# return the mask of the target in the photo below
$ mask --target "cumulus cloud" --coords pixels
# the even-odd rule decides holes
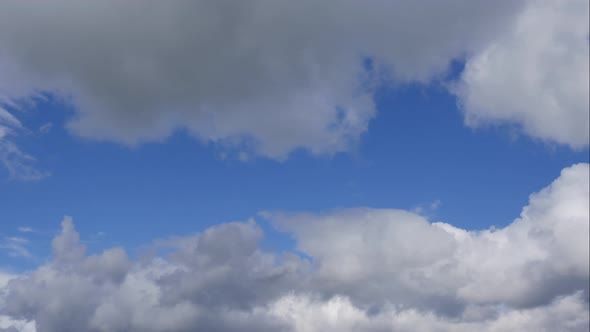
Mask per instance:
[[[34,332],[36,331],[34,322],[30,321],[22,320],[16,320],[6,315],[3,315],[1,311],[3,310],[3,301],[6,295],[6,286],[10,280],[19,277],[16,275],[3,272],[0,269],[0,332]]]
[[[0,13],[0,76],[11,78],[0,80],[0,95],[11,98],[42,90],[59,94],[76,105],[76,114],[69,124],[70,130],[81,136],[131,144],[164,139],[176,130],[185,130],[202,140],[217,143],[244,152],[282,159],[291,151],[302,148],[314,154],[330,154],[349,149],[368,128],[368,122],[377,114],[371,96],[383,77],[396,82],[428,82],[444,75],[451,60],[474,53],[510,32],[507,28],[528,2],[455,0],[447,1],[377,1],[362,4],[357,1],[342,1],[335,7],[332,2],[259,0],[246,2],[232,1],[103,1],[83,4],[72,0],[30,1],[3,1]],[[367,70],[362,63],[367,57],[373,60],[373,70]]]
[[[438,331],[461,332],[481,331],[485,332],[516,331],[541,331],[545,332],[554,331],[586,331],[588,327],[588,301],[578,293],[570,296],[560,297],[547,306],[531,309],[506,311],[495,317],[483,320],[459,319],[438,316],[431,313],[418,311],[414,309],[397,309],[389,307],[375,314],[371,314],[353,305],[347,298],[339,297],[334,297],[328,300],[320,300],[307,297],[287,296],[272,304],[269,311],[290,325],[292,331],[308,332],[325,331],[354,332],[360,331],[383,332],[397,331],[402,332],[425,332]]]
[[[589,56],[589,2],[585,0],[562,1],[540,0],[530,2],[506,34],[500,35],[481,50],[468,59],[458,90],[468,125],[475,126],[487,123],[518,123],[526,133],[542,140],[566,144],[576,148],[587,146],[589,142],[589,107],[589,82],[590,72],[588,60]]]
[[[294,233],[299,250],[312,257],[316,263],[315,280],[322,290],[331,294],[346,294],[363,305],[390,303],[437,310],[444,314],[451,314],[465,310],[467,304],[487,305],[502,304],[523,308],[547,304],[558,296],[581,290],[588,298],[589,266],[589,169],[587,164],[580,164],[564,170],[559,178],[547,188],[531,196],[529,205],[523,209],[522,215],[506,228],[480,231],[466,231],[445,223],[430,223],[422,217],[409,212],[396,210],[346,209],[322,215],[270,215],[280,226]],[[432,303],[439,303],[440,307],[432,307]]]
[[[527,135],[580,148],[588,145],[588,2],[584,0],[566,1],[551,0],[495,1],[471,0],[431,1],[376,1],[362,4],[357,1],[340,1],[338,7],[328,2],[259,0],[246,2],[226,1],[103,1],[86,4],[71,0],[29,1],[4,0],[0,14],[0,100],[6,101],[43,91],[50,91],[75,104],[75,115],[67,125],[73,132],[84,137],[134,144],[162,140],[177,130],[185,130],[202,141],[219,143],[242,156],[255,154],[283,160],[294,149],[305,149],[314,154],[331,154],[350,149],[367,130],[369,121],[377,115],[372,95],[381,82],[429,82],[442,78],[454,59],[466,59],[466,67],[456,88],[468,125],[503,122],[519,124]],[[372,69],[367,69],[362,63],[367,57],[373,60]]]
[[[6,277],[0,293],[0,327],[26,331],[32,323],[38,332],[97,331],[283,331],[304,332],[327,331],[561,331],[582,332],[589,328],[589,164],[578,164],[564,170],[559,178],[540,192],[533,194],[520,216],[505,228],[475,231],[464,230],[442,222],[431,223],[423,217],[407,211],[362,208],[338,210],[321,214],[263,213],[280,229],[293,234],[300,254],[267,252],[258,245],[264,233],[254,220],[222,224],[191,236],[156,240],[147,252],[136,260],[130,260],[122,248],[114,248],[97,255],[87,255],[70,217],[63,219],[61,232],[53,241],[53,260],[28,274]],[[166,254],[157,254],[164,247]]]
[[[0,76],[0,100],[9,100],[41,91],[50,91],[68,99],[76,105],[76,115],[68,124],[73,133],[86,137],[133,144],[164,139],[176,130],[185,130],[201,140],[217,143],[244,153],[283,159],[293,150],[301,148],[316,154],[330,154],[350,149],[367,130],[369,121],[377,114],[371,95],[385,76],[388,82],[428,82],[441,78],[453,59],[466,59],[466,68],[455,90],[463,107],[468,125],[502,122],[515,123],[533,137],[579,147],[588,146],[588,2],[584,0],[567,1],[549,0],[495,1],[378,1],[360,4],[356,1],[341,1],[337,7],[328,2],[304,1],[183,1],[104,1],[81,5],[77,0],[27,1],[4,1],[0,17]],[[372,58],[374,65],[370,71],[362,65],[365,58]]]

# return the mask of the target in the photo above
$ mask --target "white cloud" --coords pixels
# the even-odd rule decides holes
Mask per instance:
[[[505,228],[480,231],[463,230],[444,223],[430,223],[423,217],[406,211],[374,209],[345,209],[322,214],[264,214],[283,229],[293,233],[298,247],[311,261],[289,253],[279,254],[265,251],[257,245],[264,233],[254,220],[218,225],[194,236],[164,239],[154,242],[154,251],[166,247],[170,253],[163,256],[146,254],[135,261],[129,260],[123,248],[110,249],[99,255],[87,256],[70,217],[63,220],[61,233],[53,242],[53,260],[30,273],[12,277],[5,287],[0,286],[0,313],[4,322],[11,320],[18,331],[25,330],[15,325],[35,321],[37,331],[47,332],[88,331],[283,331],[304,332],[327,331],[487,331],[491,332],[542,331],[586,332],[589,326],[588,298],[589,194],[589,164],[579,164],[568,168],[548,187],[533,195],[519,218]]]
[[[474,331],[489,332],[512,331],[561,331],[565,332],[584,331],[588,330],[588,302],[580,293],[558,298],[548,305],[532,309],[511,310],[497,316],[485,320],[473,321],[437,316],[431,313],[423,312],[413,309],[397,309],[390,307],[384,309],[372,315],[357,307],[345,297],[334,297],[328,300],[315,299],[307,296],[286,296],[274,303],[267,309],[270,313],[293,327],[293,331],[302,332],[332,331],[345,332],[367,331],[378,332],[394,331],[399,332],[429,332],[433,331],[458,332],[469,332]]]
[[[443,223],[430,223],[422,217],[409,212],[397,210],[345,209],[322,215],[301,214],[269,215],[279,226],[294,233],[298,249],[314,258],[316,264],[315,281],[331,294],[344,294],[364,305],[393,302],[398,304],[437,310],[447,314],[464,310],[465,304],[491,305],[503,304],[515,307],[530,307],[546,304],[558,296],[581,290],[588,295],[589,265],[589,169],[587,164],[579,164],[564,170],[559,178],[547,188],[531,196],[530,204],[524,208],[521,217],[505,228],[480,231],[468,231]],[[440,308],[433,308],[433,303],[439,303]]]
[[[589,88],[589,4],[587,0],[556,1],[552,0],[532,0],[507,32],[499,36],[468,59],[458,90],[468,125],[475,126],[487,123],[515,123],[520,125],[525,133],[542,140],[570,145],[575,148],[587,146],[589,142]]]

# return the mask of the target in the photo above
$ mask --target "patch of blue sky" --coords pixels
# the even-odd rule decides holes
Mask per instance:
[[[247,219],[264,210],[297,211],[322,211],[343,207],[396,208],[419,211],[434,221],[443,221],[466,229],[481,229],[504,226],[516,218],[532,193],[548,185],[563,169],[575,163],[589,161],[588,150],[575,151],[565,146],[550,145],[519,134],[518,128],[511,126],[493,126],[475,129],[466,127],[456,100],[440,82],[427,85],[410,85],[382,86],[374,95],[379,114],[370,124],[370,128],[352,151],[331,156],[312,156],[304,151],[294,151],[288,160],[281,162],[260,158],[241,161],[236,158],[223,158],[223,147],[200,141],[180,130],[162,143],[149,143],[133,147],[82,139],[69,134],[64,126],[72,114],[70,106],[51,96],[17,112],[19,118],[32,133],[16,137],[19,147],[38,158],[38,166],[52,174],[41,181],[25,182],[9,180],[4,170],[0,171],[1,232],[5,237],[18,234],[18,227],[29,227],[36,231],[30,250],[38,257],[48,254],[51,235],[58,231],[60,219],[65,215],[73,216],[77,227],[92,252],[115,246],[123,246],[133,251],[151,240],[169,236],[190,234],[219,223]],[[262,246],[271,250],[291,250],[294,243],[289,236],[276,231],[265,220],[259,220],[267,235]],[[22,267],[31,266],[35,262],[14,259],[0,253],[0,266],[18,264]],[[40,129],[52,123],[50,130]],[[457,63],[454,70],[460,70],[461,64]],[[457,74],[450,71],[449,79]]]

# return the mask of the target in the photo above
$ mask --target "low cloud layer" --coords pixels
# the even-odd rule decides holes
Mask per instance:
[[[0,328],[10,331],[66,332],[71,331],[282,331],[305,332],[328,331],[561,331],[582,332],[589,328],[589,164],[578,164],[564,170],[558,179],[540,192],[533,194],[520,216],[505,228],[476,231],[463,230],[446,223],[432,222],[408,211],[361,208],[338,210],[321,214],[262,213],[279,229],[291,233],[301,254],[267,252],[257,245],[265,234],[254,220],[219,225],[192,236],[157,240],[150,246],[155,253],[167,248],[164,255],[146,254],[132,261],[122,248],[113,248],[97,255],[87,255],[71,218],[63,219],[61,233],[52,241],[53,257],[50,262],[25,275],[0,277]]]
[[[314,154],[330,154],[348,150],[356,144],[377,112],[371,95],[383,83],[431,82],[443,79],[453,60],[464,59],[468,65],[455,89],[470,125],[504,122],[520,125],[526,133],[545,140],[581,147],[588,145],[588,4],[586,0],[562,1],[479,1],[469,0],[433,1],[376,1],[361,4],[357,1],[340,1],[337,6],[330,2],[304,1],[125,1],[105,1],[86,3],[68,0],[34,1],[3,1],[0,16],[0,98],[7,100],[26,96],[41,90],[56,94],[75,104],[75,115],[68,124],[73,133],[85,137],[133,144],[164,139],[176,130],[184,130],[206,142],[215,142],[243,153],[283,159],[293,150],[304,149]],[[362,65],[367,57],[374,61],[371,70]]]

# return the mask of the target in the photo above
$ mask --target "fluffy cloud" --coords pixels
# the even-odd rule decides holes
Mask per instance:
[[[330,154],[349,149],[368,128],[368,123],[376,114],[372,94],[384,76],[396,82],[428,82],[441,78],[453,59],[466,58],[467,65],[456,90],[470,126],[500,122],[517,123],[529,134],[540,139],[581,147],[588,145],[588,4],[586,0],[467,1],[379,1],[363,4],[353,1],[342,1],[336,6],[329,2],[303,1],[183,1],[104,1],[85,4],[69,0],[35,1],[4,1],[0,17],[0,101],[7,101],[41,91],[52,91],[75,104],[76,114],[69,124],[70,130],[81,136],[131,144],[164,139],[176,130],[185,130],[201,140],[219,143],[234,150],[283,160],[291,150],[302,148],[314,154]],[[374,67],[368,71],[363,65],[363,58],[374,59]]]
[[[73,132],[85,137],[131,143],[163,139],[176,129],[185,130],[202,140],[217,142],[235,149],[281,159],[294,149],[303,148],[315,154],[329,154],[349,149],[367,129],[369,121],[376,115],[371,93],[384,75],[398,82],[428,82],[444,74],[451,60],[483,49],[487,43],[511,32],[506,29],[523,8],[526,2],[457,0],[445,1],[376,1],[362,5],[357,1],[342,1],[336,6],[329,2],[256,0],[247,2],[225,1],[103,1],[83,4],[72,0],[30,1],[3,1],[0,13],[0,76],[10,78],[0,80],[0,96],[10,99],[41,90],[51,91],[64,97],[76,105],[76,114],[69,124]],[[362,60],[368,56],[374,60],[374,70],[366,70]]]
[[[395,82],[428,82],[441,78],[453,59],[465,58],[467,63],[456,89],[469,126],[502,122],[518,124],[533,137],[579,147],[588,146],[588,2],[584,0],[468,1],[377,1],[361,4],[356,1],[342,1],[336,6],[329,2],[256,0],[247,2],[225,1],[104,1],[87,4],[69,0],[33,1],[4,0],[0,14],[0,100],[5,102],[41,91],[51,91],[74,103],[76,112],[68,127],[75,133],[85,137],[133,144],[164,139],[176,130],[185,130],[203,141],[216,142],[233,150],[282,159],[295,149],[303,148],[314,154],[331,154],[349,149],[368,128],[368,122],[377,114],[371,96],[384,77]],[[367,56],[375,61],[369,71],[362,64]]]
[[[444,223],[430,223],[422,217],[405,211],[364,209],[341,210],[324,215],[269,215],[282,227],[295,235],[299,250],[314,258],[317,265],[314,277],[315,285],[332,295],[345,294],[363,305],[389,303],[438,310],[443,314],[451,314],[465,310],[465,304],[489,305],[502,303],[514,307],[532,307],[549,303],[558,296],[581,290],[588,296],[589,262],[589,169],[587,164],[580,164],[564,170],[559,178],[547,188],[531,196],[529,205],[524,208],[521,216],[506,228],[480,231],[463,230]],[[439,303],[441,307],[433,307],[433,303]]]
[[[429,332],[434,331],[467,332],[475,331],[490,332],[523,331],[541,331],[545,332],[558,331],[586,331],[588,327],[588,301],[578,293],[573,295],[558,298],[553,302],[546,306],[533,309],[506,311],[495,317],[483,320],[459,319],[437,316],[431,313],[422,312],[412,309],[397,309],[389,307],[375,314],[371,314],[354,306],[348,299],[341,297],[334,297],[329,300],[320,300],[307,297],[287,296],[272,304],[269,311],[288,323],[292,327],[291,331],[305,332],[328,331],[351,332],[361,331],[382,332],[398,331],[403,332]]]
[[[466,116],[466,122],[470,125],[475,126],[491,122],[513,122],[519,124],[526,133],[542,140],[566,144],[576,148],[587,146],[589,142],[589,107],[589,19],[589,2],[585,0],[562,1],[539,0],[530,2],[507,33],[500,35],[488,45],[468,59],[458,91]]]
[[[69,216],[62,223],[62,232],[52,241],[53,260],[28,274],[6,277],[0,292],[0,327],[30,332],[33,323],[38,332],[97,331],[269,331],[313,332],[318,331],[524,331],[588,331],[589,321],[589,164],[578,164],[566,169],[551,185],[533,195],[519,218],[505,228],[476,231],[463,230],[444,223],[430,223],[421,216],[405,211],[361,208],[339,210],[322,214],[263,214],[281,229],[292,234],[302,255],[268,252],[258,246],[264,233],[254,220],[218,225],[193,236],[158,240],[152,246],[154,253],[148,252],[135,261],[129,260],[123,248],[110,249],[101,254],[88,256]],[[169,254],[157,255],[164,247]]]
[[[34,322],[30,321],[22,320],[16,320],[8,316],[4,315],[0,312],[0,332],[35,332],[35,326]],[[6,295],[6,284],[13,279],[18,277],[17,275],[5,273],[0,270],[0,310],[1,312],[3,308],[2,303]]]

